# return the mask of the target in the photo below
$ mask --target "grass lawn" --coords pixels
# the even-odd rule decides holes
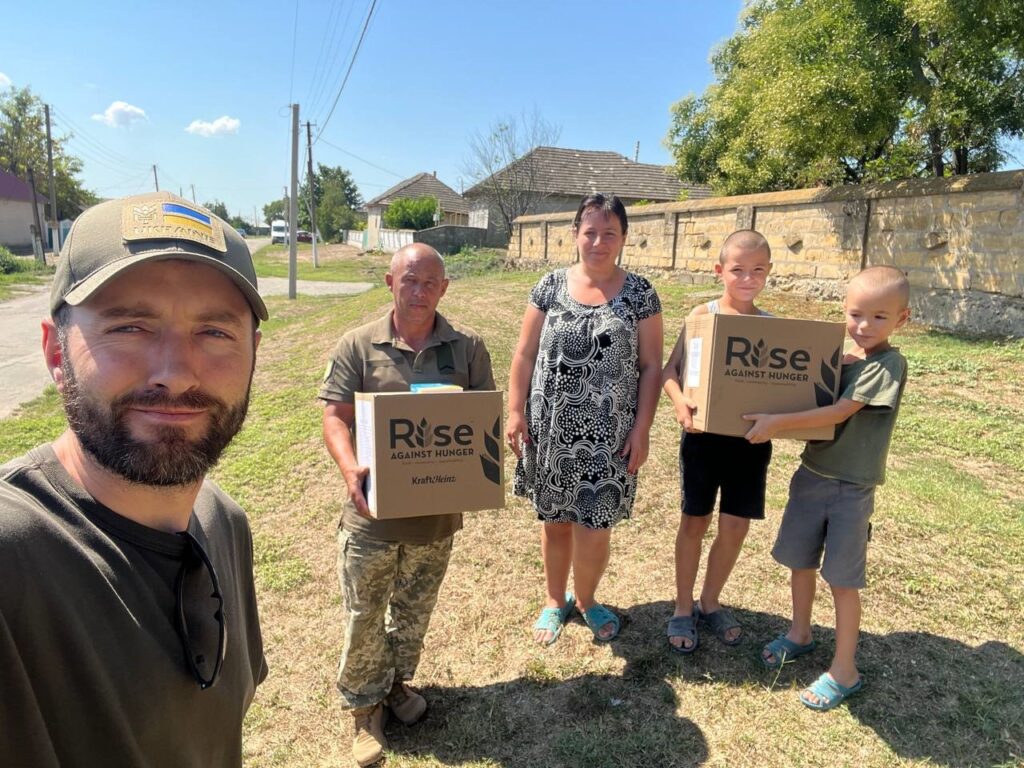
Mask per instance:
[[[811,766],[1021,766],[1024,760],[1024,464],[1020,447],[1024,439],[1024,343],[976,340],[910,328],[897,338],[910,363],[910,380],[890,458],[888,483],[878,491],[859,662],[867,680],[864,692],[833,713],[817,714],[800,705],[796,692],[827,667],[833,645],[831,600],[823,583],[815,607],[817,651],[775,674],[757,662],[760,646],[788,626],[788,575],[769,555],[801,444],[776,440],[768,491],[768,520],[754,525],[724,597],[746,629],[741,646],[727,649],[706,633],[694,657],[668,654],[663,633],[673,598],[673,544],[678,518],[677,427],[664,397],[652,435],[651,459],[643,469],[633,520],[618,527],[600,598],[628,618],[619,640],[599,646],[578,619],[549,650],[532,645],[529,631],[543,600],[538,526],[527,503],[509,494],[505,510],[467,514],[434,617],[416,682],[433,706],[425,721],[411,729],[389,724],[389,766]],[[341,711],[333,682],[341,640],[335,533],[342,483],[321,442],[316,391],[327,353],[343,332],[382,313],[390,295],[378,288],[356,297],[272,298],[259,356],[249,420],[213,475],[250,513],[254,533],[262,626],[271,671],[246,720],[245,763],[249,767],[350,765],[350,719]],[[487,338],[499,385],[503,390],[527,294],[538,273],[496,272],[453,281],[441,308],[450,318],[472,326]],[[62,429],[58,398],[51,392],[0,423],[0,459],[18,454]],[[667,277],[655,281],[666,308],[666,355],[683,316],[710,288],[684,288]],[[839,306],[767,291],[762,306],[779,315],[838,318]],[[380,281],[382,258],[367,255],[335,267],[334,279]],[[258,253],[261,275],[280,267],[272,248]]]
[[[24,293],[23,289],[27,286],[43,285],[54,273],[54,267],[41,265],[32,258],[18,257],[11,257],[11,264],[16,264],[18,271],[8,271],[4,267],[4,262],[0,259],[0,301],[16,297]]]

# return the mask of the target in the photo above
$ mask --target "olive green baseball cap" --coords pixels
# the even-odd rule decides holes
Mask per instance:
[[[53,315],[65,303],[72,306],[80,304],[124,270],[146,261],[175,259],[199,263],[215,268],[231,279],[246,298],[255,316],[261,320],[269,319],[267,309],[258,292],[255,268],[246,242],[232,227],[206,209],[169,192],[154,192],[100,203],[85,210],[75,221],[69,232],[58,261],[51,291],[50,308]]]

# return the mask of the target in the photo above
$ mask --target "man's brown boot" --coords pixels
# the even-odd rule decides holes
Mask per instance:
[[[406,725],[411,725],[420,720],[427,710],[427,703],[424,697],[402,681],[396,680],[393,685],[384,702],[397,719]]]
[[[381,703],[369,707],[361,708],[352,710],[355,734],[352,749],[353,757],[361,768],[375,764],[383,758],[384,750],[388,747],[383,731],[384,710]]]

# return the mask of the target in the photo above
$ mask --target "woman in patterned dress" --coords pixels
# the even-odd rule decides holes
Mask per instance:
[[[648,457],[650,428],[658,401],[663,332],[660,301],[650,281],[617,266],[628,226],[624,205],[617,197],[594,194],[583,199],[572,225],[579,258],[571,267],[547,274],[531,291],[511,369],[506,437],[517,457],[515,493],[531,498],[542,524],[541,544],[546,584],[545,606],[533,629],[536,643],[551,645],[576,606],[598,641],[609,641],[619,633],[619,618],[595,600],[595,593],[608,562],[611,528],[631,515],[638,470]],[[574,577],[575,595],[567,591],[570,569]]]

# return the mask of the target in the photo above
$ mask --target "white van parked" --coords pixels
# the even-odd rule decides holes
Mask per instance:
[[[288,243],[289,235],[288,222],[284,220],[278,219],[271,222],[271,244],[284,243]]]

